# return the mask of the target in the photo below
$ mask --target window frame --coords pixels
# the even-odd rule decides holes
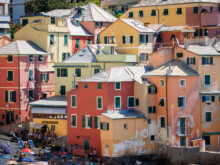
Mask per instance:
[[[178,99],[178,107],[181,108],[186,108],[186,96],[179,96]],[[183,105],[181,106],[179,106],[179,99],[182,98],[183,98]]]
[[[164,87],[165,85],[165,80],[164,79],[160,79],[160,83],[159,81],[160,85],[160,87]],[[161,85],[161,82],[163,82],[163,85]]]
[[[14,70],[7,70],[7,82],[14,82]],[[9,72],[12,72],[12,80],[10,81],[8,80],[9,76]]]
[[[71,95],[71,108],[76,108],[77,106],[77,96],[75,95]],[[73,101],[72,97],[75,97],[75,106],[73,106]]]
[[[135,102],[134,104],[135,99],[134,96],[128,96],[127,99],[127,108],[133,108],[135,107]],[[130,99],[133,98],[133,106],[131,107],[129,105],[129,99]]]
[[[121,109],[121,96],[114,96],[114,109]],[[119,98],[120,100],[120,107],[118,108],[116,108],[116,98]]]
[[[161,97],[159,101],[159,106],[164,108],[165,106],[165,98]],[[164,105],[162,107],[160,104],[161,100],[164,100]]]
[[[80,72],[82,72],[81,68],[75,68],[75,73],[76,77],[82,77],[82,73]],[[77,73],[77,69],[79,72],[79,76]]]
[[[14,62],[14,58],[13,55],[8,55],[7,58],[7,63],[13,63]],[[11,59],[13,60],[9,61],[9,57],[13,58]]]
[[[103,110],[103,97],[101,96],[97,96],[97,99],[96,104],[97,104],[96,108],[99,110]],[[99,99],[101,99],[101,108],[99,108]]]
[[[209,74],[205,74],[204,77],[204,85],[207,86],[211,86],[211,75]],[[209,84],[206,84],[206,76],[209,76]]]
[[[186,79],[180,79],[180,87],[186,87]],[[181,85],[181,81],[184,81],[184,85]]]
[[[160,128],[166,128],[166,120],[164,116],[160,116]],[[161,121],[162,117],[164,120],[164,126],[162,126],[162,119]]]
[[[121,86],[121,82],[115,82],[115,89],[115,90],[121,90]],[[116,87],[117,87],[117,83],[119,83],[120,84],[120,88],[118,89]]]
[[[77,114],[71,114],[71,128],[77,128]],[[75,116],[76,118],[76,123],[75,121],[76,125],[74,127],[72,124],[72,116]]]
[[[68,46],[68,35],[64,35],[64,46]]]
[[[207,112],[205,112],[205,122],[209,123],[212,122],[212,112]],[[207,114],[209,113],[210,115],[210,120],[207,120]]]

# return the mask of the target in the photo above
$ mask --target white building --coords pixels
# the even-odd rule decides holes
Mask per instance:
[[[8,13],[8,8],[9,0],[0,0],[0,36],[4,35],[8,35],[6,36],[10,37],[10,28],[9,24],[10,20],[10,17]]]

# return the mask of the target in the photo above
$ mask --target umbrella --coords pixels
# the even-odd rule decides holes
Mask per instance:
[[[10,157],[7,155],[1,155],[0,158],[9,159],[10,161]]]
[[[7,165],[13,165],[18,163],[15,161],[10,161],[5,164]]]
[[[26,162],[34,162],[34,160],[30,158],[22,158],[21,161]]]
[[[4,151],[5,153],[9,154],[13,153],[12,152],[8,145],[3,143],[2,142],[1,147]]]
[[[33,154],[35,153],[31,150],[27,148],[24,149],[20,152],[24,152]]]

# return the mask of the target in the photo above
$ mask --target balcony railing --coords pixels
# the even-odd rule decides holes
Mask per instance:
[[[192,128],[186,127],[179,127],[177,131],[177,136],[188,136],[192,135]]]
[[[10,22],[10,16],[8,15],[1,15],[0,13],[0,22]]]

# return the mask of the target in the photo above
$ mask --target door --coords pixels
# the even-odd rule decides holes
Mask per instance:
[[[180,134],[186,135],[185,134],[185,118],[180,118]]]
[[[89,140],[88,139],[84,139],[84,150],[88,150],[89,148]]]
[[[61,95],[65,95],[66,89],[65,91],[65,86],[61,86],[60,93]]]
[[[180,137],[180,146],[186,146],[186,137]]]
[[[14,122],[14,112],[12,111],[6,111],[6,124],[10,124],[10,123]]]

